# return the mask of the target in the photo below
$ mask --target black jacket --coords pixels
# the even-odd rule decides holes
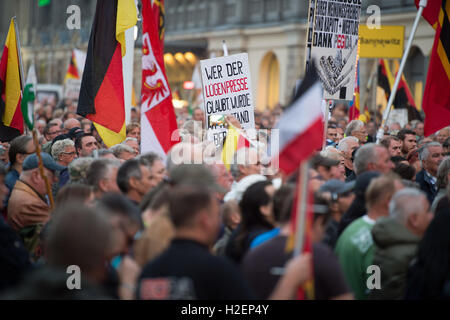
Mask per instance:
[[[434,202],[433,201],[438,191],[437,187],[436,186],[431,180],[429,176],[427,175],[425,170],[423,168],[416,176],[416,181],[419,185],[421,190],[425,192],[427,196],[428,200],[430,204]]]

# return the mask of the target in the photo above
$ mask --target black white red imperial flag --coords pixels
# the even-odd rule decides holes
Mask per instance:
[[[288,175],[295,171],[301,163],[310,157],[314,152],[322,147],[324,129],[322,107],[322,86],[317,75],[315,64],[313,62],[308,69],[304,79],[294,98],[293,103],[285,110],[278,123],[276,128],[280,130],[279,134],[280,140],[279,151],[279,167],[284,173]]]

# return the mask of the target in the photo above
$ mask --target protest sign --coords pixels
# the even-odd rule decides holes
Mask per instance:
[[[358,38],[361,7],[361,0],[316,0],[312,50],[311,57],[316,61],[318,74],[322,82],[324,89],[324,99],[343,100],[353,100],[353,96],[356,77],[356,62],[358,50]]]
[[[387,125],[390,126],[394,123],[399,123],[402,128],[404,128],[407,123],[408,125],[408,111],[405,107],[405,109],[392,109],[390,113],[390,115],[387,121]]]
[[[364,25],[361,25],[359,30],[360,44],[360,58],[402,58],[404,49],[404,42],[405,26],[381,26],[379,30],[375,28],[371,29]]]
[[[81,86],[81,79],[67,79],[64,85],[64,98],[75,100],[78,100],[79,95]]]
[[[227,56],[200,61],[203,87],[204,109],[206,116],[207,139],[214,142],[217,148],[221,148],[227,131],[225,119],[225,115],[232,115],[239,120],[243,129],[251,129],[255,127],[254,120],[254,109],[251,85],[250,72],[247,52],[235,55]]]

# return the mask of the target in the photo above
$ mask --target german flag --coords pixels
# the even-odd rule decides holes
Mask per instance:
[[[74,51],[72,51],[72,53],[68,69],[66,73],[65,79],[64,82],[68,81],[66,80],[69,79],[80,79],[80,76],[78,72],[78,69]]]
[[[222,160],[227,169],[230,170],[231,164],[233,163],[233,159],[234,155],[239,149],[244,148],[249,148],[251,144],[249,140],[243,135],[242,131],[235,127],[231,124],[229,124],[229,127],[223,148],[222,153]]]
[[[20,69],[19,54],[17,42],[14,18],[11,21],[0,63],[0,90],[1,94],[0,99],[0,109],[2,117],[1,134],[1,141],[7,141],[18,135],[22,134],[24,130],[24,126],[21,108],[21,95],[22,89]]]
[[[422,108],[426,116],[425,118],[424,129],[425,136],[429,136],[444,127],[450,125],[450,57],[450,23],[449,19],[450,13],[450,0],[436,0],[429,1],[423,12],[423,16],[432,26],[436,31],[435,38],[431,54],[427,78],[422,105]],[[419,0],[416,0],[416,6],[419,6]]]
[[[417,119],[422,121],[422,118],[414,100],[413,96],[406,80],[403,73],[402,75],[397,89],[397,92],[395,97],[394,104],[395,108],[406,108],[408,111],[408,117],[409,121]],[[394,62],[396,73],[396,77],[399,69],[399,64],[396,59]]]
[[[367,109],[367,107],[363,115],[361,112],[360,101],[360,80],[359,61],[357,62],[356,77],[356,82],[354,92],[354,96],[353,101],[350,102],[349,107],[349,121],[357,119],[362,121],[366,124],[370,119],[370,115]]]
[[[393,106],[397,109],[406,108],[408,112],[408,117],[409,121],[416,119],[422,120],[420,114],[416,108],[415,103],[405,79],[403,75],[402,76],[394,99]],[[378,72],[378,86],[382,88],[385,92],[386,100],[388,100],[391,94],[391,90],[394,84],[395,80],[390,70],[389,65],[387,59],[380,59],[379,63]],[[385,107],[380,111],[384,112]]]
[[[378,86],[382,88],[385,92],[386,99],[388,100],[391,93],[391,89],[393,86],[395,81],[389,68],[388,62],[387,59],[381,59],[379,60],[378,71]],[[384,112],[384,108],[380,111]]]
[[[96,128],[104,142],[108,147],[122,142],[126,137],[125,120],[124,93],[122,58],[126,53],[125,38],[125,31],[135,25],[137,21],[137,10],[133,0],[98,0],[89,42],[86,62],[83,74],[78,105],[77,113],[93,121]]]

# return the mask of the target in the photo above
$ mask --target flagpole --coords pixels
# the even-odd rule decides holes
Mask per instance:
[[[425,7],[427,6],[428,0],[420,0],[419,7],[410,35],[405,51],[403,55],[399,70],[396,76],[395,82],[390,95],[388,102],[387,107],[384,112],[382,122],[377,134],[377,142],[378,144],[384,135],[384,127],[389,117],[393,102],[395,98],[397,89],[403,72],[404,66],[405,68],[407,58],[412,45],[413,40],[417,29],[420,18]]]
[[[40,174],[43,179],[45,183],[48,196],[50,204],[50,209],[53,209],[54,206],[53,195],[52,195],[50,183],[47,176],[45,175],[42,157],[41,154],[40,145],[37,136],[37,132],[35,128],[32,131],[33,139],[35,146],[38,159],[38,165]],[[16,39],[18,55],[19,63],[19,70],[21,81],[21,94],[23,97],[23,91],[25,87],[23,73],[23,63],[22,59],[19,32],[17,25],[16,17],[13,17],[14,25],[16,33]],[[28,129],[27,125],[23,126]],[[34,115],[34,109],[33,111],[33,117]]]
[[[228,54],[229,56],[228,51],[227,45],[224,39],[222,44],[223,48],[223,54],[224,56],[228,56]]]
[[[50,209],[54,209],[54,204],[53,195],[51,191],[51,188],[50,183],[47,176],[45,175],[43,163],[41,153],[40,146],[38,141],[36,128],[35,127],[32,131],[34,141],[36,149],[36,153],[38,157],[38,165],[40,174],[43,179],[45,183],[46,189],[48,196],[50,204]]]
[[[16,16],[15,16],[11,19],[13,19],[16,32],[15,32],[17,47],[19,63],[19,69],[21,81],[22,91],[24,87],[23,64],[21,52],[21,47],[20,43],[19,30],[17,25]]]
[[[307,198],[308,180],[309,162],[306,160],[300,165],[298,178],[297,203],[298,212],[296,222],[296,238],[294,250],[294,256],[297,256],[301,254],[304,246],[305,225],[306,215]]]
[[[227,124],[233,128],[241,135],[247,140],[248,140],[252,147],[256,148],[257,149],[258,147],[247,135],[244,131],[239,128],[238,128],[231,123],[227,120],[226,119]]]

